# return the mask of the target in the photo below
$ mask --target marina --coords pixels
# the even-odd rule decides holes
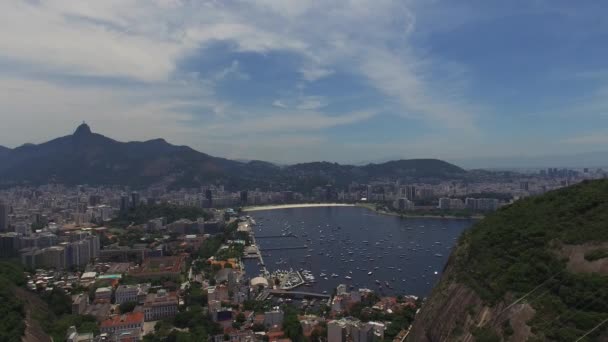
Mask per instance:
[[[243,260],[248,276],[263,274],[273,280],[279,278],[278,289],[319,293],[326,293],[342,283],[354,288],[370,288],[385,294],[411,294],[426,296],[438,280],[456,239],[474,221],[428,218],[402,218],[377,214],[360,207],[331,207],[327,208],[297,208],[250,212],[257,225],[252,225],[253,240],[259,249],[260,262],[253,259]]]

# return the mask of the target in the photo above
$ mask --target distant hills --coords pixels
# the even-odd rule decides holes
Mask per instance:
[[[467,173],[463,169],[443,161],[434,159],[423,159],[401,160],[362,166],[343,165],[326,162],[313,162],[280,167],[271,163],[260,161],[241,162],[213,156],[199,152],[189,147],[172,145],[161,138],[142,142],[120,142],[92,132],[88,125],[82,124],[70,135],[54,139],[38,145],[28,144],[12,149],[0,147],[0,185],[41,184],[52,182],[68,184],[81,184],[128,185],[139,187],[160,183],[177,187],[186,187],[217,183],[233,188],[291,189],[301,191],[327,184],[343,186],[353,181],[366,182],[376,179],[437,180],[460,177]]]
[[[589,152],[573,154],[560,154],[550,155],[528,156],[498,157],[459,159],[452,161],[468,169],[484,168],[487,169],[529,169],[554,168],[603,168],[608,167],[608,151],[597,151],[595,152]]]
[[[424,304],[413,325],[408,341],[574,341],[590,332],[584,341],[608,341],[608,325],[597,326],[608,318],[608,216],[608,180],[589,181],[542,195],[521,200],[486,217],[463,235],[451,256],[440,281]]]

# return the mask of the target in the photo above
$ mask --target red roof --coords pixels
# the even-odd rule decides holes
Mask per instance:
[[[134,324],[143,323],[144,319],[144,312],[133,312],[135,313],[130,313],[123,315],[117,315],[110,318],[106,320],[101,323],[101,327],[107,328],[108,327],[118,326],[130,324]]]
[[[284,332],[281,330],[270,329],[267,333],[266,335],[267,335],[270,341],[276,340],[281,338],[284,336]]]

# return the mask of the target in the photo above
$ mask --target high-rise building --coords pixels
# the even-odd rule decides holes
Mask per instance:
[[[128,211],[129,205],[129,198],[126,193],[125,195],[124,192],[121,196],[120,205],[120,209],[121,213],[124,213]]]
[[[408,185],[407,187],[406,185],[406,198],[411,201],[415,200],[416,198],[416,187],[412,185]]]
[[[465,208],[465,204],[461,199],[453,198],[440,198],[439,201],[438,209],[445,210],[458,210],[463,209]]]
[[[92,206],[96,206],[100,204],[101,204],[102,197],[99,195],[90,195],[89,198],[89,205]]]
[[[7,232],[9,229],[9,221],[8,216],[9,212],[9,208],[8,204],[2,201],[0,201],[0,232]]]
[[[21,247],[20,241],[20,237],[17,233],[13,232],[9,232],[7,233],[0,233],[0,257],[13,257],[18,256],[18,251]]]
[[[68,268],[73,266],[80,267],[87,265],[91,260],[99,256],[100,246],[100,241],[98,235],[86,235],[79,237],[79,240],[61,246],[65,246],[66,266]]]
[[[329,342],[345,342],[346,340],[346,326],[340,322],[338,321],[330,321],[327,325],[327,329],[328,333],[327,340]]]
[[[58,270],[66,269],[66,257],[65,248],[61,246],[52,246],[42,250],[43,255],[42,258],[42,263],[45,267],[54,268]]]
[[[140,195],[139,193],[134,191],[134,192],[131,193],[131,207],[134,208],[135,208],[140,205]]]
[[[205,195],[206,203],[204,203],[203,207],[207,207],[209,208],[213,207],[213,193],[211,189],[206,189],[205,191]]]
[[[241,191],[240,194],[240,200],[242,205],[246,205],[248,202],[248,192],[246,191]]]

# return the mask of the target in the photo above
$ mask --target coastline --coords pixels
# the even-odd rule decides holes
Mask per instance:
[[[255,206],[243,208],[242,212],[248,212],[283,209],[302,208],[332,207],[359,207],[367,209],[378,214],[408,218],[419,218],[442,219],[451,219],[474,220],[479,220],[484,218],[484,216],[476,215],[477,216],[466,217],[450,215],[443,215],[403,214],[394,212],[382,211],[376,210],[375,205],[360,203],[355,204],[339,203],[303,203],[299,204],[269,205],[259,206]]]
[[[451,219],[474,220],[480,220],[485,217],[481,215],[477,215],[469,217],[456,216],[452,215],[423,215],[403,214],[395,212],[382,211],[378,210],[372,205],[359,203],[354,206],[365,208],[378,214],[384,215],[395,216],[405,218],[419,218],[442,219]]]
[[[260,211],[269,210],[285,209],[298,208],[304,208],[327,207],[351,207],[355,206],[354,204],[338,203],[304,203],[302,204],[295,204],[273,205],[246,207],[241,210],[244,212]]]

